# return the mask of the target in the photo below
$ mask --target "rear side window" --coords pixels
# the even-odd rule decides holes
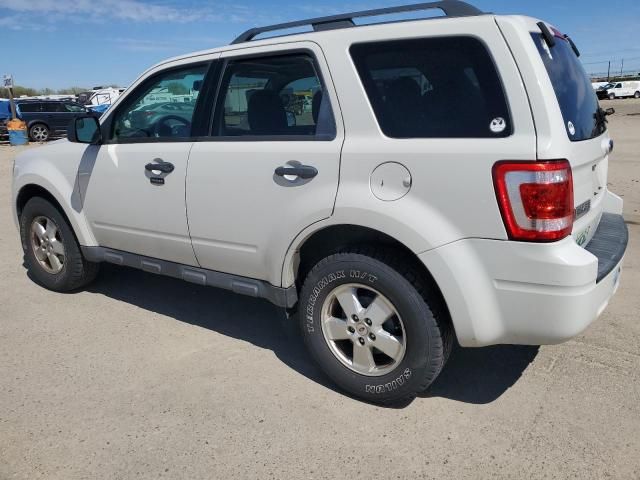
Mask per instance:
[[[394,138],[492,138],[509,136],[513,131],[503,87],[493,61],[485,47],[479,40],[469,37],[450,37],[357,44],[351,47],[351,54],[381,129],[386,136]]]
[[[599,112],[599,105],[597,96],[592,87],[590,80],[577,56],[572,49],[568,41],[563,38],[556,36],[555,46],[549,47],[541,34],[533,33],[532,37],[546,68],[559,104],[567,133],[571,141],[578,141],[590,139],[601,135],[606,129],[606,124]]]
[[[43,104],[43,112],[54,113],[60,112],[64,112],[65,111],[62,103],[54,102],[47,102]]]
[[[38,103],[21,103],[20,105],[19,103],[19,108],[22,113],[27,113],[40,112],[41,110],[42,104]]]
[[[224,137],[252,137],[258,141],[275,137],[291,137],[295,139],[332,140],[336,134],[336,127],[328,96],[324,92],[323,85],[314,60],[310,55],[302,53],[288,55],[234,60],[228,63],[220,90],[218,117],[213,135]]]

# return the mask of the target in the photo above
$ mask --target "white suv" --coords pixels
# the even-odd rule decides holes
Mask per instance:
[[[229,46],[171,59],[146,71],[98,121],[90,117],[78,119],[69,129],[69,139],[23,153],[15,161],[12,202],[29,270],[37,282],[57,292],[80,288],[95,278],[100,262],[116,263],[268,300],[297,314],[308,349],[325,373],[350,394],[379,404],[404,401],[430,385],[443,368],[455,337],[465,348],[499,344],[553,344],[578,335],[601,313],[616,290],[627,239],[620,198],[607,190],[608,157],[613,146],[606,129],[606,112],[600,108],[572,41],[548,24],[526,17],[485,14],[464,2],[448,1],[347,14],[250,30]],[[443,17],[360,25],[361,18],[435,8],[444,11]],[[307,26],[314,31],[256,40],[257,36]]]

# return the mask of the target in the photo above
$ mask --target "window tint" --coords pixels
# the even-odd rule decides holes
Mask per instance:
[[[85,110],[81,105],[70,103],[66,103],[65,102],[64,107],[67,112],[84,112]]]
[[[18,105],[21,112],[26,113],[40,112],[42,104],[33,102],[35,103],[21,103]]]
[[[190,138],[193,116],[201,85],[207,70],[207,65],[177,69],[162,72],[140,86],[126,99],[125,104],[114,114],[112,139],[178,138]]]
[[[44,102],[42,112],[52,113],[61,112],[65,111],[65,110],[62,103],[58,102]]]
[[[302,54],[263,58],[255,58],[230,62],[224,76],[221,90],[222,94],[220,102],[225,108],[218,108],[219,118],[216,124],[216,134],[222,136],[301,136],[331,139],[335,137],[335,125],[328,98],[323,93],[323,88],[312,58],[308,55]]]
[[[550,49],[541,34],[533,33],[532,36],[549,76],[561,110],[567,133],[571,141],[578,141],[590,139],[600,135],[606,130],[606,123],[603,119],[596,94],[593,90],[590,80],[578,58],[567,40],[557,36],[555,46]],[[619,88],[620,84],[615,87]]]
[[[508,108],[500,78],[486,49],[480,41],[469,37],[451,37],[358,44],[351,47],[351,54],[381,129],[385,135],[394,138],[491,138],[508,136],[513,132]]]

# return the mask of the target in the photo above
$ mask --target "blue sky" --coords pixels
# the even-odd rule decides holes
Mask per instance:
[[[324,1],[242,0],[222,2],[215,0],[3,0],[0,4],[0,29],[4,47],[0,59],[0,74],[12,72],[17,83],[24,86],[60,88],[74,86],[89,87],[110,84],[128,85],[145,69],[163,58],[226,44],[245,29],[255,26],[342,12],[417,2],[419,0]],[[621,59],[625,58],[625,70],[640,72],[640,0],[471,0],[481,10],[499,13],[521,13],[545,19],[572,36],[583,53],[582,59],[589,72],[607,71],[607,60],[612,60],[612,69],[620,71]]]

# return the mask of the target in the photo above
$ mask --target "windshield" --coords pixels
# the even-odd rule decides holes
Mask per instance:
[[[541,34],[533,33],[532,37],[544,63],[554,89],[563,117],[567,133],[571,141],[580,141],[594,138],[602,134],[606,129],[606,123],[601,115],[598,100],[587,75],[582,65],[568,41],[556,35],[555,47],[550,48]]]

